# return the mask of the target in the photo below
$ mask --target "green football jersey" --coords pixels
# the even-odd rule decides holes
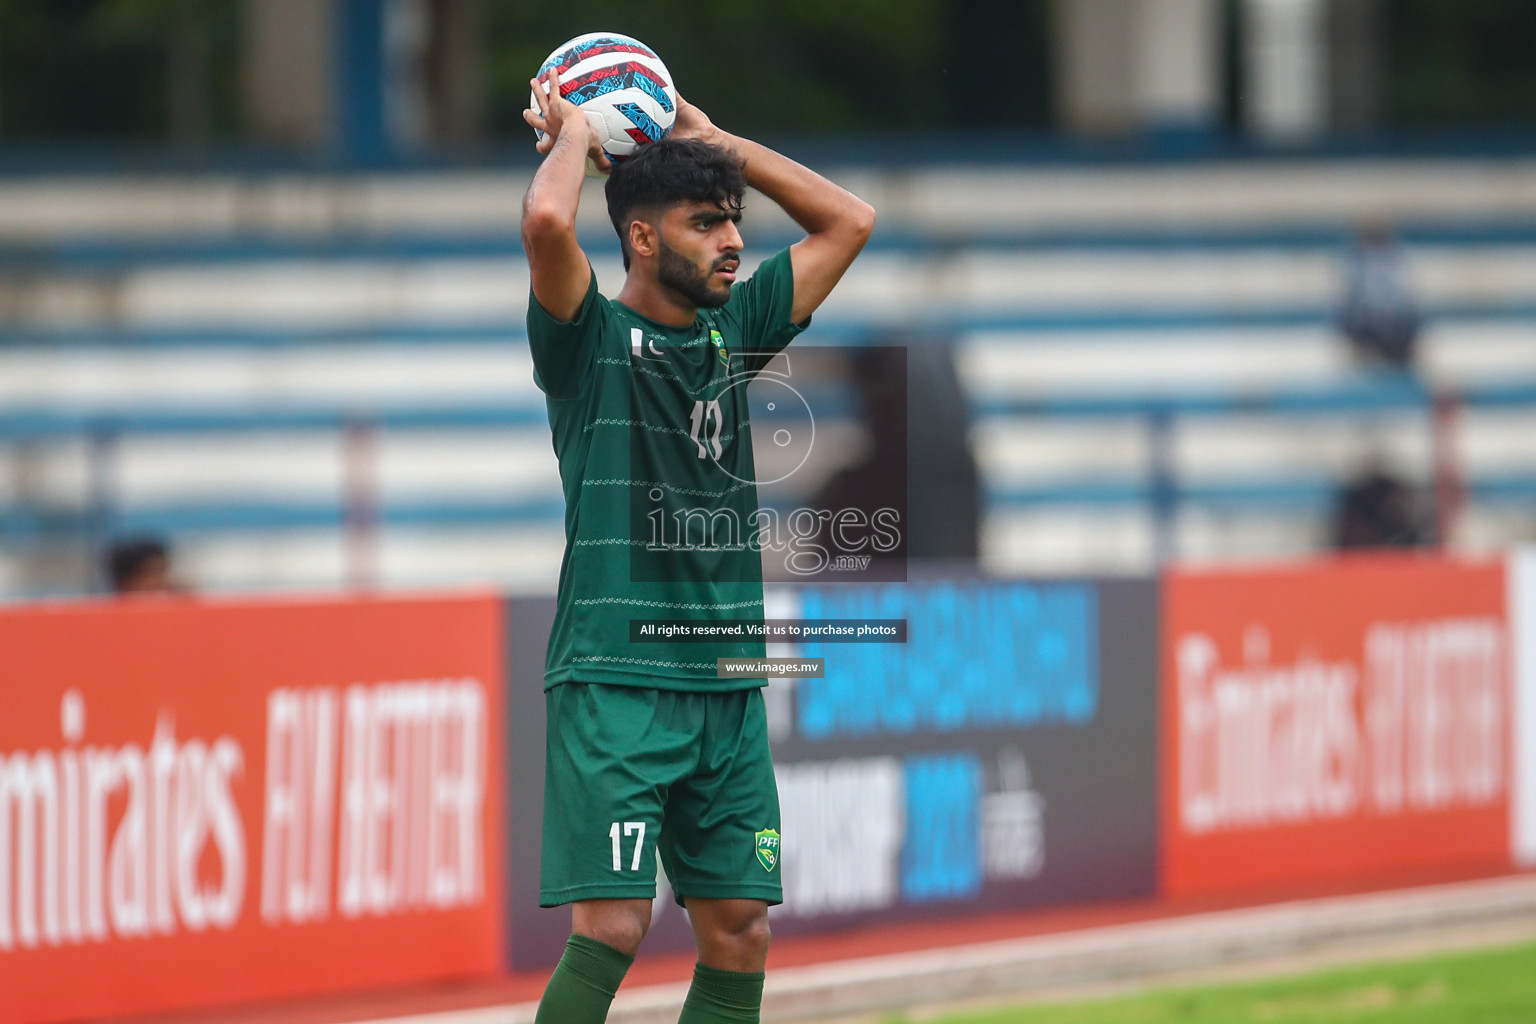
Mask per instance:
[[[545,688],[571,681],[691,690],[737,689],[764,685],[764,678],[716,679],[717,657],[763,657],[764,643],[758,640],[631,642],[631,619],[762,619],[763,595],[760,549],[752,544],[757,501],[746,385],[810,320],[792,323],[793,276],[787,248],[765,261],[751,278],[734,286],[726,306],[698,311],[694,324],[680,328],[657,323],[598,293],[595,273],[575,319],[555,322],[530,294],[527,322],[537,384],[545,393],[566,506],[566,546],[560,573],[557,612],[546,659]]]

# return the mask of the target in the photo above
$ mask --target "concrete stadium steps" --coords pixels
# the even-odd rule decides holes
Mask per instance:
[[[957,352],[960,373],[970,393],[979,398],[1002,396],[1047,396],[1076,393],[1174,393],[1210,387],[1246,388],[1323,382],[1343,376],[1350,366],[1349,352],[1336,333],[1322,326],[1144,331],[1119,330],[1066,332],[989,331],[973,333]]]
[[[382,409],[527,407],[527,422],[495,418],[384,429],[374,453],[378,498],[392,518],[378,531],[373,558],[388,585],[463,578],[551,587],[558,564],[559,520],[537,511],[560,496],[522,330],[528,279],[516,238],[527,171],[343,177],[0,179],[0,351],[0,418],[40,407],[71,414],[122,408],[163,416],[200,410],[334,409],[334,416],[294,416],[255,432],[126,435],[104,480],[88,443],[64,437],[0,445],[0,524],[17,501],[81,516],[104,486],[120,518],[208,506],[175,521],[201,525],[176,537],[189,572],[212,588],[345,583],[350,568],[341,523],[348,461],[338,418]],[[831,171],[882,210],[878,235],[818,317],[807,342],[880,341],[947,333],[956,344],[963,379],[978,403],[1340,386],[1355,379],[1351,355],[1333,326],[1353,224],[1377,216],[1401,223],[1410,275],[1429,313],[1420,366],[1429,384],[1455,388],[1536,377],[1536,160],[1284,161],[1022,168],[939,166]],[[1305,553],[1326,543],[1333,483],[1373,455],[1421,483],[1432,471],[1426,414],[1317,414],[1233,413],[1175,420],[1171,465],[1182,483],[1220,499],[1225,489],[1248,497],[1187,504],[1173,525],[1180,553],[1194,558]],[[983,541],[988,564],[1009,572],[1143,571],[1153,565],[1155,532],[1145,496],[1151,445],[1144,415],[1060,418],[1006,414],[979,418],[974,442],[991,490],[1041,499],[992,503]],[[1528,478],[1536,471],[1536,412],[1469,409],[1456,425],[1456,455],[1470,476]],[[1470,551],[1536,534],[1532,503],[1493,488],[1469,505],[1455,536]],[[607,291],[622,279],[597,182],[589,182],[580,225]],[[793,230],[772,205],[755,196],[747,209],[748,267]],[[38,574],[0,551],[0,592],[34,587]],[[415,512],[432,501],[451,509],[433,529]]]
[[[505,402],[542,408],[526,354],[513,342],[472,344],[271,346],[243,348],[27,349],[0,353],[0,410],[29,406],[260,409],[301,401],[360,411],[406,405]],[[334,426],[196,435],[129,434],[118,441],[108,485],[121,524],[150,511],[208,504],[216,511],[189,522],[215,522],[218,507],[291,503],[287,529],[274,532],[251,514],[233,534],[187,528],[177,539],[198,581],[214,588],[345,583],[349,571],[341,526],[347,465],[344,441]],[[500,529],[489,526],[500,510],[532,502],[558,506],[558,482],[540,414],[524,429],[385,429],[373,454],[380,503],[406,509],[425,501],[464,508],[463,521],[434,530],[395,520],[379,530],[379,578],[388,584],[430,584],[455,574],[513,585],[552,580],[559,559],[528,559],[526,537],[554,527],[551,544],[558,549],[558,519],[507,519]],[[982,335],[962,344],[962,367],[977,396],[1262,388],[1294,383],[1329,384],[1350,371],[1339,341],[1315,328],[1169,333],[1158,340],[1121,332],[1083,332],[1051,341]],[[1275,479],[1336,480],[1373,457],[1420,483],[1430,480],[1432,456],[1427,415],[1401,412],[1368,417],[1249,414],[1179,418],[1172,433],[1173,470],[1186,485],[1209,486]],[[984,475],[993,491],[1044,488],[1044,492],[1145,489],[1151,449],[1145,416],[1076,420],[1012,415],[979,419],[973,436]],[[982,546],[992,568],[1014,572],[1145,571],[1154,565],[1154,531],[1147,505],[1086,506],[1081,499],[991,507]],[[1175,523],[1178,551],[1191,558],[1304,554],[1328,543],[1329,490],[1308,506],[1185,507]],[[0,447],[0,504],[85,511],[95,495],[90,446],[78,440],[59,439]],[[1536,414],[1518,409],[1473,409],[1463,415],[1455,433],[1462,466],[1472,476],[1536,473]],[[1479,376],[1509,360],[1465,357],[1483,346],[1516,348],[1524,328],[1475,324],[1438,331],[1429,362]],[[1474,502],[1457,528],[1457,545],[1478,550],[1536,533],[1536,523],[1517,506]],[[25,589],[25,574],[0,568],[0,589]]]
[[[344,438],[332,435],[263,433],[220,437],[126,437],[119,444],[115,466],[118,500],[123,507],[208,501],[301,498],[341,499],[348,470]],[[381,432],[369,457],[377,474],[374,496],[383,503],[430,498],[476,500],[560,497],[558,472],[548,449],[547,431]]]
[[[1048,506],[1031,509],[995,509],[988,517],[982,534],[984,563],[997,574],[1061,575],[1146,573],[1156,568],[1152,522],[1147,513],[1134,507]],[[551,592],[557,579],[564,534],[557,519],[543,526],[426,528],[385,527],[378,532],[372,557],[378,582],[387,588],[475,582],[526,592]],[[177,565],[188,579],[209,590],[281,589],[293,587],[345,587],[351,582],[348,538],[339,529],[176,534]],[[1181,512],[1175,525],[1180,556],[1189,563],[1306,556],[1328,545],[1330,521],[1327,511],[1223,511],[1192,507]],[[15,548],[0,549],[0,595],[39,594],[95,588],[95,552],[71,542],[52,554],[42,570]],[[1536,537],[1536,507],[1506,504],[1483,506],[1473,504],[1464,511],[1453,541],[1457,551],[1488,556],[1506,548],[1510,539]]]
[[[336,343],[300,335],[289,345],[202,346],[190,344],[127,348],[98,345],[33,345],[0,347],[0,410],[52,405],[110,406],[336,402],[338,406],[473,401],[541,402],[524,339],[486,335],[474,341]],[[964,335],[957,350],[960,372],[977,399],[1116,393],[1172,393],[1209,388],[1260,389],[1336,381],[1352,372],[1348,346],[1326,327],[1259,326],[1146,331],[978,331]],[[1536,378],[1536,323],[1450,320],[1429,325],[1422,344],[1424,376],[1438,386]]]
[[[524,320],[529,278],[521,257],[383,261],[314,259],[139,267],[105,274],[59,270],[0,275],[0,326],[10,331],[98,328],[135,331],[258,328],[321,331],[340,328],[491,326],[515,332]],[[822,311],[823,317],[889,327],[1011,315],[1020,317],[1197,314],[1211,315],[1282,314],[1327,318],[1341,297],[1348,259],[1340,248],[1277,249],[1259,246],[1234,250],[1030,250],[981,247],[950,253],[921,250],[869,252],[855,263]],[[1409,248],[1406,265],[1417,296],[1430,314],[1513,311],[1528,317],[1536,310],[1536,245]],[[600,284],[611,294],[623,282],[620,261],[606,248],[592,252]],[[752,270],[768,251],[751,249],[744,263]]]
[[[128,516],[141,509],[206,504],[306,502],[344,502],[348,478],[356,467],[348,466],[347,438],[335,431],[258,431],[238,434],[127,435],[114,442],[106,483],[115,513]],[[558,505],[561,499],[560,484],[546,429],[465,431],[381,431],[371,443],[366,470],[373,476],[372,499],[386,506],[431,501],[458,502],[467,504],[542,500]],[[56,510],[87,508],[95,497],[91,448],[84,440],[62,439],[34,445],[0,444],[0,505],[20,503]]]
[[[994,507],[987,517],[982,534],[983,561],[993,573],[1023,575],[1144,574],[1154,572],[1160,564],[1153,518],[1141,507],[1080,504]],[[1173,524],[1174,541],[1181,564],[1204,564],[1308,557],[1332,548],[1333,508],[1327,501],[1315,508],[1215,508],[1192,505],[1180,509]],[[1536,537],[1536,504],[1528,502],[1473,503],[1464,506],[1449,540],[1452,549],[1466,555],[1491,557],[1507,549],[1511,543]]]
[[[547,525],[511,531],[504,528],[460,528],[452,531],[395,529],[381,530],[369,556],[377,584],[386,587],[428,587],[438,585],[490,585],[514,593],[554,593],[565,539],[559,521]],[[295,586],[344,587],[352,583],[347,540],[335,531],[318,531],[296,534],[282,532],[190,536],[177,543],[177,561],[188,577],[212,588],[279,589]]]
[[[1185,419],[1172,425],[1170,469],[1179,480],[1192,483],[1324,474],[1340,480],[1372,458],[1415,480],[1428,480],[1433,463],[1428,417],[1397,413],[1362,423],[1345,416],[1296,419],[1261,416]],[[1145,419],[1067,423],[1047,418],[997,418],[978,423],[974,436],[976,454],[990,482],[1003,488],[1044,482],[1145,479],[1152,456],[1152,442]],[[1479,421],[1479,443],[1491,432],[1497,469],[1536,470],[1536,449],[1519,454],[1512,433],[1529,425],[1530,417],[1513,418],[1507,430],[1502,419],[1483,417]]]
[[[997,509],[989,515],[982,537],[984,562],[995,573],[1025,575],[1142,574],[1154,572],[1159,565],[1153,522],[1145,512],[1131,507],[1072,505]],[[1332,510],[1326,507],[1312,510],[1212,509],[1195,506],[1182,509],[1173,524],[1178,554],[1183,564],[1205,564],[1309,557],[1332,546]],[[1483,505],[1472,503],[1463,510],[1450,541],[1453,549],[1467,555],[1491,557],[1508,548],[1512,538],[1536,537],[1536,508],[1518,504]]]
[[[1404,411],[1296,416],[1238,412],[1219,416],[1178,418],[1172,426],[1170,468],[1181,484],[1195,488],[1284,478],[1318,482],[1318,499],[1300,504],[1181,508],[1174,526],[1178,553],[1191,559],[1300,555],[1329,545],[1332,484],[1373,460],[1425,487],[1432,480],[1434,452],[1429,415]],[[1150,427],[1144,415],[1101,419],[1008,416],[986,419],[975,428],[976,452],[992,487],[1046,495],[1079,490],[1085,498],[992,508],[986,534],[987,557],[996,567],[1017,572],[1066,572],[1081,564],[1102,571],[1149,570],[1155,563],[1155,536],[1147,506],[1096,507],[1085,500],[1096,489],[1145,491],[1152,454]],[[978,335],[962,349],[961,371],[976,397],[1060,399],[1073,394],[1226,392],[1336,383],[1351,372],[1343,344],[1326,330],[1301,328],[1148,334],[1116,332],[1045,335]],[[1524,325],[1447,323],[1434,326],[1425,338],[1426,377],[1442,385],[1536,376],[1536,337]],[[1462,474],[1474,478],[1527,475],[1536,470],[1536,416],[1520,408],[1465,409],[1454,428],[1454,453]],[[1467,505],[1451,539],[1459,549],[1484,551],[1536,534],[1536,517],[1517,501],[1474,501]]]
[[[527,353],[500,344],[452,346],[342,346],[235,350],[165,349],[135,353],[109,350],[31,349],[0,353],[0,411],[48,406],[88,409],[281,409],[284,405],[331,404],[341,413],[416,406],[488,403],[526,406],[533,421],[526,430],[385,430],[377,457],[384,497],[410,493],[517,494],[527,488],[558,494]],[[1085,335],[1074,344],[1022,343],[985,337],[962,346],[961,366],[970,391],[980,397],[1088,393],[1264,389],[1286,384],[1330,383],[1349,371],[1338,340],[1316,331],[1177,334],[1164,343],[1126,334]],[[1350,415],[1259,415],[1180,419],[1174,433],[1173,468],[1180,478],[1198,481],[1311,472],[1339,476],[1374,454],[1417,480],[1428,478],[1431,457],[1428,417],[1410,413]],[[187,438],[129,435],[118,443],[115,485],[128,503],[265,493],[313,494],[338,490],[344,469],[340,440],[330,428]],[[1051,480],[1140,479],[1151,457],[1144,416],[1071,421],[1037,416],[984,417],[974,429],[978,455],[992,483],[1004,486]],[[1535,415],[1514,408],[1466,411],[1457,429],[1458,458],[1470,473],[1536,470]],[[53,502],[85,493],[83,448],[47,447],[58,456],[32,473],[35,492]],[[1494,335],[1460,337],[1445,327],[1429,362],[1452,366]],[[0,496],[6,491],[14,472],[0,475]],[[1495,361],[1472,359],[1475,370]],[[1445,370],[1450,379],[1474,375]]]
[[[878,209],[895,211],[898,218],[939,232],[978,225],[994,230],[1140,226],[1185,229],[1192,226],[1273,225],[1346,220],[1369,216],[1402,220],[1459,220],[1495,219],[1536,210],[1536,180],[1529,160],[1317,160],[1187,163],[1126,167],[1076,167],[1022,171],[1009,168],[933,168],[876,181],[882,191],[870,193]]]
[[[1536,378],[1536,323],[1491,320],[1483,323],[1474,323],[1443,320],[1426,323],[1421,343],[1422,367],[1430,379],[1452,385],[1481,380]]]
[[[532,403],[542,407],[542,396],[533,381],[531,356],[523,339],[491,338],[479,343],[394,344],[329,344],[317,342],[279,346],[114,348],[102,346],[34,346],[0,347],[0,410],[52,406],[101,408],[159,406],[198,408],[323,403],[364,411],[375,406],[500,401]]]
[[[172,345],[128,348],[99,345],[17,345],[0,348],[0,410],[52,405],[107,407],[157,404],[180,406],[334,402],[339,406],[484,401],[541,402],[523,337],[492,336],[418,344],[409,341],[336,343],[300,335],[291,344],[229,346]],[[1255,390],[1338,381],[1353,372],[1348,346],[1329,328],[1318,326],[1234,326],[1170,330],[975,331],[958,338],[957,361],[966,386],[977,399],[1111,393],[1173,394],[1210,388]],[[1424,377],[1437,386],[1536,378],[1536,322],[1447,320],[1429,325],[1422,343]]]
[[[1057,331],[998,330],[969,332],[959,351],[959,367],[967,386],[978,399],[1004,395],[1043,396],[1079,393],[1178,393],[1212,388],[1263,389],[1337,381],[1352,373],[1353,359],[1346,341],[1330,325],[1235,326]],[[1536,321],[1446,319],[1428,322],[1420,342],[1420,375],[1431,384],[1449,386],[1515,379],[1536,379]]]
[[[1418,222],[1492,222],[1536,218],[1536,161],[1522,158],[1452,159],[1398,158],[1222,161],[1123,166],[906,166],[887,169],[843,167],[819,162],[817,167],[879,208],[883,225],[952,238],[977,233],[1190,228],[1349,223],[1366,216]],[[530,168],[485,172],[413,172],[345,177],[283,175],[18,178],[0,181],[0,245],[90,238],[216,237],[243,234],[305,238],[336,234],[453,233],[476,235],[516,232]],[[606,228],[600,182],[589,181],[582,208],[583,227]],[[766,230],[783,226],[782,216],[760,199],[748,207]]]
[[[1347,255],[1336,247],[1301,249],[1268,248],[1262,245],[1218,252],[1198,248],[1142,251],[1110,249],[1037,251],[1024,252],[982,245],[951,254],[875,252],[857,261],[827,309],[842,315],[876,315],[883,307],[906,312],[937,301],[968,311],[995,312],[1212,310],[1222,312],[1331,309],[1339,301],[1347,268]],[[1412,287],[1426,307],[1502,307],[1536,300],[1536,247],[1407,248],[1406,265]]]
[[[74,238],[164,238],[168,236],[211,237],[243,233],[313,237],[337,232],[431,230],[502,231],[519,224],[522,195],[531,176],[525,171],[330,177],[320,175],[192,176],[96,176],[23,178],[0,182],[0,240],[11,243],[35,243]],[[595,182],[588,198],[601,196]]]
[[[1476,475],[1526,470],[1536,464],[1536,412],[1528,410],[1467,410],[1461,416],[1457,428],[1457,463],[1465,474]]]
[[[520,527],[461,527],[453,529],[382,528],[366,546],[363,556],[371,585],[392,588],[487,585],[512,593],[554,593],[564,544],[563,530],[557,519],[546,525]],[[345,588],[357,582],[354,540],[338,529],[308,530],[283,529],[173,535],[175,571],[199,590],[217,591]],[[75,541],[45,545],[40,554],[0,546],[0,595],[10,599],[97,590],[101,584],[96,550]]]
[[[1072,576],[1102,574],[1112,575],[1144,572],[1155,563],[1154,524],[1146,510],[1132,506],[1103,506],[1085,504],[1065,506],[1020,506],[989,510],[980,534],[981,560],[990,572],[1004,576]]]

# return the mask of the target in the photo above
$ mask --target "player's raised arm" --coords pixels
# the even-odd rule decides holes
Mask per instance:
[[[872,232],[876,215],[873,207],[821,175],[764,146],[717,129],[703,112],[679,97],[674,137],[694,137],[726,149],[742,160],[747,183],[780,205],[808,234],[790,249],[794,280],[792,319],[799,323],[821,305],[863,247]]]
[[[548,72],[549,95],[537,79],[530,80],[539,111],[526,110],[523,117],[534,128],[545,133],[536,146],[545,157],[530,185],[523,202],[522,239],[531,270],[533,294],[545,311],[558,321],[569,321],[579,312],[590,282],[591,267],[577,240],[576,217],[588,155],[602,171],[610,169],[598,136],[579,107],[560,95],[557,69]]]

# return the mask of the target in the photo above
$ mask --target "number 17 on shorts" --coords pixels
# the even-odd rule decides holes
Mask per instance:
[[[634,822],[620,822],[614,821],[609,831],[612,855],[612,867],[615,872],[627,870],[636,872],[640,869],[646,831],[646,823],[642,821]],[[629,846],[633,835],[632,855],[626,858],[624,854],[625,848]]]

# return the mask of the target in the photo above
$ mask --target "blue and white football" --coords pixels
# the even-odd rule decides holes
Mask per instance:
[[[616,32],[595,32],[573,38],[553,51],[540,67],[536,78],[547,96],[549,70],[558,68],[562,96],[581,107],[603,138],[602,148],[611,161],[621,161],[634,153],[638,147],[661,139],[671,131],[676,116],[677,94],[667,67],[652,49],[636,39]],[[537,98],[530,92],[530,110],[538,111]]]

